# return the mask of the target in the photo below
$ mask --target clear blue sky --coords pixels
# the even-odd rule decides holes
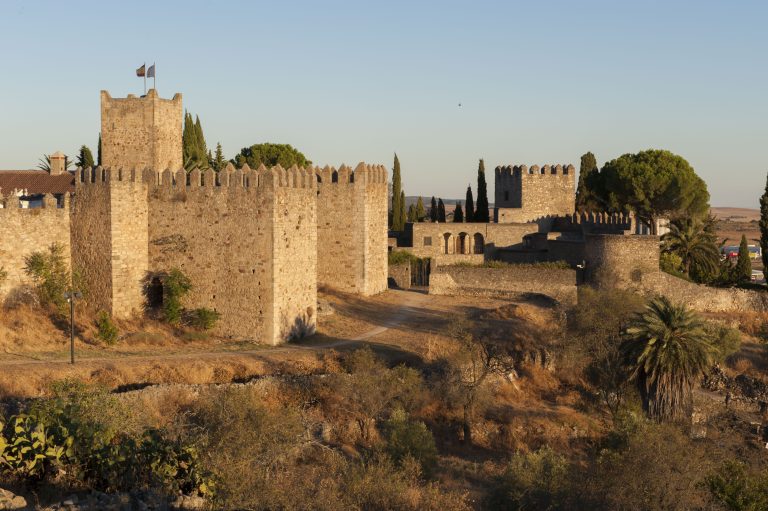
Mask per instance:
[[[768,170],[768,3],[739,1],[556,1],[206,2],[105,2],[0,0],[0,44],[3,72],[0,105],[0,168],[33,168],[41,154],[60,149],[72,155],[83,142],[95,149],[99,126],[99,89],[118,97],[142,91],[143,84],[133,71],[145,61],[158,63],[158,90],[165,98],[182,91],[186,109],[200,115],[209,147],[220,141],[228,158],[245,146],[264,141],[292,143],[318,164],[354,164],[361,160],[391,166],[394,151],[401,157],[406,193],[458,198],[475,178],[478,158],[484,157],[488,171],[500,163],[575,163],[586,150],[594,151],[600,164],[621,154],[649,148],[665,148],[685,156],[708,183],[713,205],[756,207]]]

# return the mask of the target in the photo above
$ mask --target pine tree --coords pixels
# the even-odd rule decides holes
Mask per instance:
[[[395,231],[400,231],[404,230],[405,219],[406,220],[404,195],[402,187],[400,164],[399,159],[395,153],[392,178],[392,220],[391,229]]]
[[[215,171],[219,171],[226,167],[227,162],[223,154],[222,148],[220,143],[217,144],[212,166]]]
[[[92,154],[90,150],[86,145],[82,145],[80,149],[79,154],[77,160],[77,166],[83,169],[90,168],[94,166],[94,162]]]
[[[446,213],[444,204],[441,198],[439,199],[438,200],[438,222],[445,223],[446,221]]]
[[[587,210],[595,206],[594,201],[591,197],[587,184],[588,177],[592,172],[596,172],[598,170],[596,158],[593,153],[587,151],[581,158],[579,175],[576,196],[576,209],[580,211]]]
[[[739,248],[738,257],[734,273],[735,273],[736,281],[740,283],[743,282],[749,282],[751,279],[752,268],[750,255],[746,236],[742,234],[742,236]]]
[[[430,219],[433,223],[434,222],[438,221],[438,207],[437,202],[434,196],[431,199]]]
[[[468,185],[466,196],[466,222],[474,222],[474,203],[473,196],[471,188],[471,185]]]
[[[102,165],[102,137],[100,132],[99,134],[98,140],[97,159],[97,165],[100,166]]]
[[[490,221],[489,214],[489,205],[487,193],[487,188],[485,176],[484,161],[480,158],[478,169],[478,187],[476,209],[473,218],[473,222],[483,222],[487,223]]]
[[[461,203],[459,203],[461,202],[457,203],[454,212],[453,221],[456,223],[460,223],[464,222],[464,215]]]
[[[419,222],[423,220],[425,218],[426,214],[422,198],[423,197],[419,196],[418,199],[416,206],[416,211],[417,217],[416,215],[417,220],[415,221]]]
[[[759,224],[761,235],[760,243],[762,255],[763,269],[763,273],[767,283],[768,283],[768,178],[767,178],[765,191],[760,200],[760,219]]]

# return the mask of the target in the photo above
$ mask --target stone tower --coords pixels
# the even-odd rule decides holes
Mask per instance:
[[[182,96],[179,92],[170,100],[160,98],[154,89],[150,89],[145,96],[138,97],[129,94],[127,98],[112,98],[107,91],[101,91],[101,110],[102,166],[106,168],[140,169],[151,168],[159,172],[165,169],[177,170],[183,167],[182,144]]]
[[[500,166],[495,169],[495,218],[497,223],[516,223],[535,222],[541,225],[550,222],[553,217],[573,214],[575,210],[575,169],[573,165],[545,165],[541,167],[534,165],[529,168],[525,165],[518,166]]]

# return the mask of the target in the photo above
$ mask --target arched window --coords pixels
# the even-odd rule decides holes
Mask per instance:
[[[476,254],[484,254],[484,239],[481,233],[475,233],[473,239],[474,243],[473,244],[473,248],[474,248],[473,252]]]

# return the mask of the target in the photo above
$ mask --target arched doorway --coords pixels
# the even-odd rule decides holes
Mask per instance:
[[[484,239],[481,233],[476,233],[473,237],[473,254],[484,254]]]
[[[459,233],[457,240],[457,248],[456,253],[461,254],[469,254],[469,235],[464,232]]]
[[[450,254],[454,253],[454,242],[453,237],[450,233],[446,233],[442,236],[444,237],[443,250],[444,255]]]

